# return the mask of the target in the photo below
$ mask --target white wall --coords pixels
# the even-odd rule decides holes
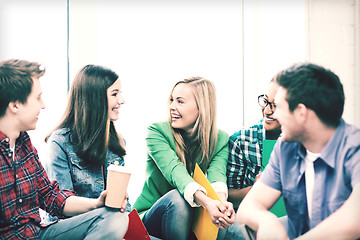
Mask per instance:
[[[67,18],[66,1],[62,0],[54,0],[50,1],[40,0],[0,0],[0,60],[14,58],[25,59],[38,62],[42,64],[46,67],[46,74],[41,79],[43,94],[42,96],[47,108],[40,113],[36,131],[29,131],[33,144],[37,147],[41,158],[46,156],[45,151],[44,137],[55,125],[63,110],[63,105],[66,101],[67,91],[66,79],[67,79]]]
[[[241,101],[238,110],[234,112],[228,111],[228,102],[238,104],[234,97],[241,94],[242,64],[242,34],[241,27],[242,23],[241,12],[241,3],[233,3],[225,0],[221,5],[214,2],[195,3],[186,1],[180,3],[164,1],[139,2],[123,1],[118,2],[106,1],[70,2],[70,26],[76,26],[70,30],[70,56],[73,61],[72,71],[92,62],[110,67],[118,73],[123,84],[123,90],[126,104],[122,106],[120,118],[116,123],[118,129],[125,138],[127,143],[127,164],[132,170],[129,192],[131,202],[134,202],[141,190],[145,174],[146,147],[145,142],[146,127],[153,122],[167,119],[167,108],[166,103],[172,87],[177,81],[187,77],[199,75],[214,81],[218,91],[219,119],[219,126],[229,131],[240,126],[231,117],[241,119],[243,114]]]
[[[152,123],[166,118],[167,111],[166,102],[171,89],[176,81],[190,76],[199,75],[212,80],[217,87],[218,101],[218,126],[231,134],[245,125],[253,124],[261,118],[260,111],[257,105],[257,96],[264,91],[272,76],[279,70],[295,62],[305,60],[304,21],[304,5],[303,0],[289,2],[283,1],[274,1],[270,3],[264,0],[252,1],[170,1],[123,1],[115,2],[110,0],[100,1],[93,0],[85,2],[70,1],[70,43],[71,75],[84,64],[93,63],[108,66],[118,72],[122,81],[126,103],[122,108],[120,118],[116,125],[127,141],[127,165],[134,169],[130,184],[129,193],[132,202],[140,192],[144,176],[144,167],[146,156],[145,134],[147,126]]]
[[[218,94],[218,116],[219,127],[231,134],[242,127],[252,124],[260,119],[260,111],[257,105],[257,96],[265,90],[268,82],[276,72],[296,61],[305,60],[305,18],[303,0],[290,1],[282,0],[207,1],[203,0],[189,1],[176,1],[155,0],[150,2],[142,1],[129,1],[94,0],[80,1],[70,0],[69,33],[70,81],[81,67],[90,63],[103,65],[111,68],[119,74],[122,81],[126,104],[121,108],[120,118],[116,124],[119,130],[127,140],[127,164],[134,170],[129,189],[130,199],[132,203],[140,192],[144,178],[144,166],[146,158],[145,133],[147,126],[152,122],[166,118],[166,102],[171,89],[175,82],[183,78],[195,75],[200,75],[214,81]],[[41,113],[37,128],[31,135],[34,145],[39,149],[41,160],[46,161],[46,148],[42,141],[46,133],[57,124],[65,106],[67,85],[67,29],[66,0],[36,0],[32,1],[20,0],[0,0],[1,12],[1,58],[25,58],[42,62],[47,66],[47,72],[42,81],[45,101],[48,107]]]
[[[322,65],[337,74],[342,82],[345,94],[344,119],[348,122],[356,125],[360,127],[360,44],[360,1],[356,0],[307,0],[306,4],[307,26],[307,57],[309,61]]]
[[[248,126],[259,120],[261,115],[258,106],[256,97],[266,91],[268,83],[277,72],[287,67],[296,62],[304,61],[306,56],[305,46],[305,8],[303,0],[293,0],[289,1],[285,0],[244,0],[244,10],[243,14],[244,20],[243,33],[244,41],[244,62],[244,90],[243,95],[245,100],[244,117],[244,125]]]

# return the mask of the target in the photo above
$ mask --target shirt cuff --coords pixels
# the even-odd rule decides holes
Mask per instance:
[[[211,185],[215,191],[215,192],[219,193],[218,192],[226,193],[225,194],[227,200],[228,194],[228,189],[227,185],[223,182],[215,182],[211,184]]]
[[[184,191],[184,197],[187,202],[188,202],[191,207],[200,207],[200,205],[195,201],[194,196],[195,192],[199,190],[204,192],[205,195],[207,195],[207,192],[204,187],[203,187],[199,184],[195,182],[190,182],[186,187]]]

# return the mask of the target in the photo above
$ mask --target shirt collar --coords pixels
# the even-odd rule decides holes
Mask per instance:
[[[345,123],[343,119],[342,120],[341,118],[340,123],[337,127],[335,132],[321,153],[320,158],[331,167],[334,168],[336,159],[335,158],[336,151],[334,151],[340,144],[341,140],[342,142],[342,137],[344,133],[345,127]],[[305,148],[301,143],[298,150],[299,158],[304,159],[306,155],[306,150]],[[262,128],[259,129],[262,134],[258,134],[264,138],[264,136],[265,132],[263,127],[262,126],[262,120],[259,122]]]
[[[345,123],[343,119],[341,119],[340,123],[337,127],[335,132],[321,153],[319,158],[320,158],[328,165],[333,168],[335,167],[335,163],[336,159],[335,158],[336,150],[342,140],[342,138],[344,131],[345,127]],[[301,144],[299,144],[298,153],[298,161],[301,161],[300,166],[300,173],[303,173],[305,170],[305,165],[303,159],[305,159],[307,153],[306,152],[306,148]]]
[[[7,144],[5,145],[9,148],[10,145],[9,144],[10,139],[1,131],[0,132],[0,145]],[[26,132],[20,132],[19,136],[16,140],[16,144],[15,145],[19,144],[17,143],[22,143],[24,138],[29,136],[28,135]]]
[[[9,144],[9,139],[4,133],[0,131],[0,145],[5,144],[7,144],[8,147]]]

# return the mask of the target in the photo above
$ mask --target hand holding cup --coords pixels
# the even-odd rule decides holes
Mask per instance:
[[[105,201],[105,206],[111,207],[114,208],[124,209],[123,205],[125,201],[125,207],[126,209],[127,197],[127,188],[128,184],[131,174],[125,167],[116,165],[111,165],[108,167],[107,180],[107,185],[106,189],[107,191],[107,195]]]

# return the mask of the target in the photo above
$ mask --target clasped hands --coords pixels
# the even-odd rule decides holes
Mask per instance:
[[[226,201],[222,201],[222,202],[218,200],[209,199],[206,204],[205,208],[206,208],[210,216],[212,221],[217,227],[221,229],[225,229],[232,225],[235,221],[236,220],[235,213],[232,203]]]

